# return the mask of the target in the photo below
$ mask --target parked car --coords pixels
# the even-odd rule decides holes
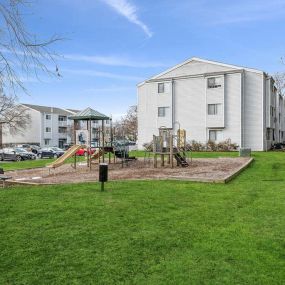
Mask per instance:
[[[273,145],[271,149],[274,150],[284,150],[285,148],[285,144],[283,143],[277,143],[273,144]]]
[[[57,147],[51,147],[51,148],[55,153],[56,151],[57,157],[59,157],[65,153],[66,152],[62,149]]]
[[[64,154],[64,151],[61,149],[54,147],[51,147],[47,148],[43,148],[38,151],[38,156],[41,158],[57,158]]]
[[[37,158],[36,154],[34,154],[34,153],[23,148],[22,148],[17,147],[13,149],[17,152],[16,153],[28,155],[26,156],[30,157],[28,158],[33,160]]]
[[[34,154],[38,154],[38,152],[41,148],[37,145],[30,145],[30,151],[34,153]]]
[[[88,154],[89,152],[89,154],[93,154],[95,151],[94,147],[93,149],[92,147],[91,150],[87,150],[86,148],[83,148],[79,149],[76,153],[77,156],[84,156]]]
[[[136,142],[125,139],[125,140],[123,139],[121,140],[117,140],[112,143],[116,146],[131,146],[136,145]]]
[[[32,153],[37,154],[39,149],[41,148],[37,145],[24,144],[20,144],[16,146],[15,147],[24,149],[29,152],[34,152]]]
[[[16,161],[27,160],[36,159],[36,155],[21,148],[5,148],[1,150],[0,155],[0,160],[7,160]]]
[[[14,147],[17,147],[22,148],[28,150],[29,150],[31,146],[28,144],[21,144]]]
[[[73,144],[69,143],[68,144],[64,144],[63,147],[64,150],[68,150],[69,148],[73,146]]]

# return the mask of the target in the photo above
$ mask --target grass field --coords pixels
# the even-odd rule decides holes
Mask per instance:
[[[14,161],[10,161],[0,162],[0,168],[3,168],[4,171],[18,170],[21,169],[28,169],[40,167],[44,167],[48,164],[56,160],[54,159],[39,159],[35,160],[27,160],[18,162]],[[84,161],[85,159],[86,158],[82,156],[78,156],[77,159],[77,161]],[[73,163],[75,159],[71,158],[67,160],[66,163]]]
[[[0,284],[259,284],[285,284],[285,153],[254,153],[255,162],[234,181],[226,185],[171,181],[109,182],[106,186],[107,191],[100,193],[98,183],[57,186],[33,187],[16,187],[0,191]],[[194,156],[221,156],[214,153],[207,154],[201,153]]]

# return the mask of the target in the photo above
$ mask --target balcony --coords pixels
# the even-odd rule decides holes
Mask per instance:
[[[61,127],[67,127],[67,121],[58,121],[58,126]]]

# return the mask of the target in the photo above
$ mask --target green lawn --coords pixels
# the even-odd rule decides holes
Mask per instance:
[[[5,172],[6,171],[23,169],[27,169],[40,167],[44,167],[48,164],[56,160],[54,159],[38,159],[36,160],[27,160],[18,162],[12,161],[7,162],[6,160],[3,164],[3,162],[0,162],[0,168],[3,168]],[[85,159],[85,157],[81,156],[79,157],[78,155],[77,160],[78,161],[84,161]],[[71,158],[67,160],[66,163],[72,163],[74,162],[74,158]]]
[[[243,284],[285,284],[285,153],[254,153],[255,162],[235,180],[225,185],[170,181],[111,182],[106,185],[107,192],[100,192],[98,183],[58,186],[32,187],[16,187],[0,191],[0,284]],[[211,153],[200,156],[213,156],[220,155]]]

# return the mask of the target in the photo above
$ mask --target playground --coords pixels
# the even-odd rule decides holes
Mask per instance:
[[[109,170],[109,180],[151,180],[168,179],[185,180],[201,182],[225,183],[231,180],[252,162],[251,157],[235,157],[197,158],[193,159],[191,149],[187,148],[186,137],[186,131],[180,128],[176,131],[163,127],[159,128],[158,135],[153,135],[153,141],[150,149],[146,149],[143,156],[139,158],[131,155],[126,144],[119,144],[113,133],[112,123],[108,129],[105,125],[106,120],[112,119],[90,108],[88,108],[71,117],[74,121],[74,145],[69,148],[62,156],[42,168],[28,169],[6,172],[12,179],[8,183],[17,184],[31,184],[35,185],[48,184],[64,184],[69,183],[92,182],[98,181],[99,166],[101,162],[107,162]],[[76,154],[80,148],[85,148],[87,154],[84,161],[78,161]],[[92,124],[96,120],[98,128],[93,128]]]
[[[183,168],[176,166],[172,169],[169,165],[163,168],[154,168],[152,164],[145,164],[144,159],[139,159],[128,164],[122,167],[120,163],[109,165],[109,180],[147,180],[168,179],[185,180],[203,182],[213,182],[222,183],[226,182],[227,178],[238,172],[250,163],[251,159],[247,158],[234,157],[236,158],[201,158],[193,159],[189,167]],[[88,168],[86,162],[77,163],[77,168],[75,169],[69,164],[62,165],[60,169],[50,173],[47,168],[40,168],[5,172],[13,177],[12,184],[23,184],[27,183],[34,184],[60,184],[86,182],[94,182],[98,181],[98,164],[93,166],[91,172]]]

